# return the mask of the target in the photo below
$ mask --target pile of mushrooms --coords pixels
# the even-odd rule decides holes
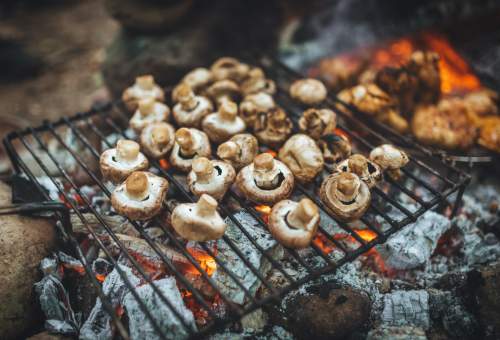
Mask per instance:
[[[144,75],[136,78],[135,84],[125,90],[122,95],[122,99],[124,103],[129,111],[134,112],[137,108],[140,100],[150,98],[156,100],[154,101],[163,102],[164,100],[164,91],[156,84],[152,75]]]
[[[175,142],[170,157],[170,161],[173,166],[180,171],[187,172],[191,170],[193,160],[198,157],[210,157],[211,153],[211,146],[207,135],[203,132],[194,128],[181,128],[175,132]]]
[[[215,143],[220,143],[225,141],[234,135],[244,132],[246,128],[246,125],[242,118],[238,117],[238,107],[234,102],[228,101],[224,101],[219,107],[218,111],[208,115],[203,119],[202,126],[203,131],[207,134],[210,140]]]
[[[191,192],[196,196],[200,196],[203,194],[207,194],[218,200],[222,199],[229,187],[234,181],[236,173],[233,167],[229,164],[223,161],[214,160],[210,160],[204,157],[199,157],[192,161],[192,169],[187,178],[187,183]]]
[[[149,165],[148,159],[141,153],[139,144],[134,141],[122,139],[118,141],[116,147],[104,151],[100,157],[100,167],[103,178],[109,180],[114,183],[119,183],[129,176],[134,171],[147,169]]]

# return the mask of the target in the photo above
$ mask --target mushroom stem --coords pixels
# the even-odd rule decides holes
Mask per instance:
[[[153,98],[148,97],[139,101],[139,111],[142,116],[146,116],[152,113],[153,113],[154,109],[155,101]]]
[[[222,120],[229,121],[234,121],[237,116],[237,105],[233,102],[229,100],[225,100],[225,101],[221,103],[221,105],[219,109],[219,113]]]
[[[360,184],[359,178],[353,174],[345,172],[347,173],[340,173],[337,182],[337,195],[340,201],[344,202],[348,202],[352,200],[359,190]]]
[[[138,200],[141,200],[147,197],[148,191],[148,179],[145,173],[140,171],[133,172],[126,180],[125,187],[128,195]]]
[[[196,181],[200,183],[208,183],[211,179],[213,176],[214,172],[214,168],[211,162],[208,158],[204,157],[200,157],[193,160],[192,166],[192,170],[195,172],[196,176]]]
[[[274,159],[272,155],[268,153],[264,153],[255,157],[254,162],[254,172],[255,184],[260,188],[266,190],[271,190],[275,188],[279,185],[279,170],[275,168],[275,163]]]
[[[117,160],[131,161],[136,159],[139,153],[140,148],[139,144],[134,141],[128,140],[122,140],[124,139],[117,141],[116,152],[116,156]]]
[[[363,175],[364,170],[367,168],[367,161],[365,157],[361,155],[355,154],[350,157],[348,161],[348,165],[350,170],[359,176]]]
[[[179,145],[181,154],[184,156],[193,156],[195,153],[195,147],[194,149],[195,142],[194,137],[191,131],[187,128],[182,128],[176,131],[175,137],[176,141]]]
[[[271,171],[274,167],[274,159],[272,155],[268,153],[263,153],[258,155],[257,155],[254,160],[254,166],[255,170],[260,172],[261,170],[262,172]]]
[[[236,158],[241,151],[241,147],[236,143],[232,141],[228,141],[218,146],[217,152],[218,156],[223,159],[236,159]]]
[[[141,89],[148,90],[152,90],[154,86],[154,79],[152,75],[144,75],[136,78],[136,83]]]
[[[182,83],[184,84],[179,85],[177,96],[183,110],[188,111],[192,111],[198,104],[198,102],[194,93],[190,87],[189,85]]]
[[[205,194],[203,194],[198,201],[196,205],[199,215],[204,216],[209,216],[213,214],[216,210],[217,206],[217,202],[214,198],[209,195]]]
[[[151,134],[151,136],[153,143],[161,147],[165,146],[169,143],[170,139],[169,129],[164,126],[156,126],[152,129]]]
[[[311,200],[307,198],[303,198],[296,206],[287,216],[287,223],[292,227],[299,229],[304,229],[312,218],[318,214],[318,208]]]

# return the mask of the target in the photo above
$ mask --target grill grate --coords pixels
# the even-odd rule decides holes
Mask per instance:
[[[151,286],[163,304],[167,306],[180,321],[191,336],[200,336],[240,318],[265,304],[278,301],[288,292],[311,280],[334,270],[385,241],[389,236],[404,226],[414,221],[426,211],[437,206],[452,206],[452,212],[456,212],[464,189],[469,180],[468,175],[438,159],[430,157],[431,152],[400,137],[400,144],[418,151],[411,155],[409,164],[403,169],[403,176],[398,181],[388,178],[372,190],[373,200],[368,212],[359,222],[357,227],[336,221],[321,223],[318,234],[340,252],[341,256],[333,257],[314,242],[306,251],[284,249],[287,261],[304,270],[307,274],[299,278],[287,272],[283,261],[277,260],[254,239],[249,231],[235,216],[234,205],[252,216],[264,233],[267,229],[265,220],[255,207],[231,189],[219,207],[221,215],[230,219],[248,243],[252,245],[287,282],[284,286],[278,286],[267,278],[246,256],[234,241],[226,235],[219,241],[231,249],[269,292],[263,296],[252,294],[210,244],[202,242],[198,245],[215,260],[218,270],[225,272],[244,293],[247,303],[240,305],[233,302],[223,293],[215,280],[204,270],[182,242],[178,240],[169,226],[160,218],[154,219],[170,241],[169,245],[185,257],[197,270],[205,282],[215,290],[225,304],[227,311],[222,317],[213,310],[201,291],[193,285],[176,265],[147,233],[142,222],[130,221],[132,225],[158,256],[171,275],[175,277],[179,286],[188,291],[208,316],[208,322],[197,329],[190,327],[155,283],[142,264],[138,262],[112,230],[103,215],[77,183],[76,179],[61,165],[48,144],[49,139],[56,140],[59,145],[99,189],[108,197],[112,194],[101,180],[99,173],[90,167],[81,154],[64,140],[60,130],[68,129],[95,159],[99,160],[99,152],[90,140],[97,138],[108,147],[114,146],[108,136],[113,133],[130,138],[127,128],[129,116],[120,102],[108,104],[85,113],[81,113],[69,118],[65,117],[53,123],[47,121],[41,126],[11,133],[4,142],[16,172],[26,175],[36,186],[48,202],[51,198],[34,172],[38,169],[49,178],[63,200],[80,219],[101,250],[107,255],[142,310],[161,338],[168,338],[166,331],[159,326],[110,251],[86,219],[84,213],[90,213],[99,221],[108,237],[120,248],[122,254],[137,272],[139,277]],[[275,99],[290,115],[295,124],[304,108],[290,100],[287,94],[288,85],[299,76],[274,59],[265,57],[259,60],[267,75],[276,81],[279,89]],[[355,150],[367,154],[372,147],[389,141],[383,134],[345,112],[337,110],[340,120],[339,127],[351,138]],[[101,286],[69,226],[62,230],[97,290],[105,310],[109,313],[121,336],[128,339],[128,333],[113,305],[103,293]],[[191,202],[195,199],[185,188],[180,177],[171,169],[165,170],[157,160],[150,164],[161,175],[168,179],[179,200]],[[296,185],[293,198],[306,196],[313,200],[327,217],[324,206],[318,198],[319,183]],[[337,229],[354,240],[353,244],[347,246],[332,233],[333,223]],[[364,240],[356,230],[369,229],[375,236],[369,240]],[[81,200],[78,204],[69,196],[70,189],[80,196]],[[318,261],[313,264],[304,257],[305,252]],[[57,179],[50,171],[50,166],[56,166],[58,173]],[[325,105],[333,107],[334,101],[329,99]],[[448,202],[456,192],[453,204]],[[407,202],[413,203],[409,209]],[[33,163],[26,162],[30,157]]]

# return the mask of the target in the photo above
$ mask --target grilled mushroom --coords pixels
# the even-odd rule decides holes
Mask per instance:
[[[350,172],[355,174],[371,188],[376,185],[382,176],[381,170],[377,164],[371,161],[364,156],[360,154],[354,154],[347,159],[338,164],[336,168],[337,172]]]
[[[318,207],[309,199],[305,198],[299,202],[295,202],[290,200],[283,200],[274,205],[270,214],[268,228],[275,239],[286,247],[299,249],[307,247],[311,242],[317,231],[320,219]]]
[[[164,91],[155,83],[152,75],[144,75],[136,78],[135,84],[125,90],[122,96],[122,99],[126,106],[129,111],[133,112],[137,109],[139,100],[147,98],[152,98],[160,102],[164,102]]]
[[[140,100],[138,104],[138,108],[130,120],[129,124],[131,128],[138,132],[142,131],[143,128],[147,125],[154,122],[158,122],[167,121],[169,117],[170,113],[170,109],[164,104],[156,101],[152,98],[146,98]]]
[[[290,96],[294,99],[304,104],[309,105],[314,105],[318,104],[322,102],[326,99],[327,93],[327,89],[321,81],[310,78],[297,80],[293,83],[290,88]]]
[[[211,71],[205,68],[200,67],[194,69],[188,73],[182,78],[181,83],[184,83],[191,87],[193,91],[198,93],[208,86],[213,80],[213,76]]]
[[[252,162],[257,154],[258,150],[258,142],[256,138],[252,135],[247,133],[235,135],[225,143],[220,144],[217,150],[217,154],[220,158],[229,163],[237,170],[238,170]]]
[[[158,214],[162,207],[162,203],[167,193],[169,185],[167,180],[148,172],[139,171],[135,171],[121,184],[116,187],[111,196],[111,203],[116,212],[133,220],[144,220],[149,219]]]
[[[238,117],[238,106],[233,102],[229,101],[225,101],[220,106],[217,112],[207,115],[202,122],[202,128],[212,142],[217,143],[224,142],[234,135],[245,131],[246,125],[242,118]]]
[[[222,57],[215,61],[212,65],[210,69],[213,75],[214,79],[218,81],[223,80],[230,80],[240,83],[248,74],[250,69],[249,65],[245,64],[234,58],[228,57]]]
[[[283,109],[277,107],[264,113],[259,113],[254,125],[254,132],[260,143],[265,144],[272,148],[277,148],[285,141],[292,131],[293,125],[291,121]]]
[[[116,147],[107,150],[102,153],[100,157],[100,164],[101,172],[104,178],[113,182],[114,183],[118,183],[122,181],[126,178],[133,172],[137,170],[144,170],[148,168],[149,164],[147,158],[141,153],[139,144],[134,141],[122,139],[118,141]]]
[[[398,179],[401,175],[400,169],[408,163],[409,159],[406,153],[400,149],[390,144],[385,144],[377,147],[372,150],[369,156],[370,160],[379,165],[382,170],[386,171],[388,175],[392,176],[393,178]]]
[[[299,182],[308,182],[312,180],[322,171],[324,163],[323,156],[320,150],[312,138],[304,134],[296,134],[290,137],[279,151],[279,159],[287,165]]]
[[[246,96],[240,104],[240,115],[247,125],[249,127],[253,127],[259,113],[265,113],[275,107],[275,103],[273,97],[266,93],[260,92]]]
[[[244,96],[257,93],[266,93],[272,95],[276,92],[276,86],[273,80],[266,79],[265,75],[261,68],[256,67],[251,69],[248,73],[247,77],[241,84],[241,91]]]
[[[203,118],[214,110],[213,109],[212,103],[206,98],[202,96],[196,96],[188,85],[182,83],[177,90],[177,97],[179,101],[173,108],[173,116],[175,120],[180,126],[191,127],[199,127]]]
[[[192,128],[181,128],[175,132],[175,143],[170,156],[170,163],[177,169],[184,172],[187,172],[191,170],[193,160],[198,157],[210,157],[211,153],[211,147],[207,135],[202,131]]]
[[[337,123],[336,114],[332,110],[326,109],[317,109],[311,108],[304,111],[301,118],[299,120],[299,127],[302,132],[310,136],[315,139],[319,139],[322,135],[333,133],[336,127]]]
[[[333,215],[338,219],[346,222],[355,220],[359,218],[365,213],[369,206],[371,199],[370,191],[367,184],[361,180],[356,174],[347,172],[334,173],[327,177],[323,182],[320,189],[320,195],[321,199],[325,204]]]
[[[225,100],[232,101],[237,101],[240,97],[240,89],[237,83],[231,80],[219,80],[211,85],[206,91],[206,95],[211,98],[214,103],[218,106],[220,106],[222,102],[227,101]]]
[[[185,203],[177,205],[173,211],[171,219],[172,226],[179,235],[188,240],[201,242],[218,239],[224,235],[227,225],[217,211],[217,201],[209,195],[203,194],[200,198],[197,203]]]
[[[192,169],[187,177],[187,181],[190,191],[195,195],[200,196],[203,194],[208,194],[218,200],[222,199],[230,185],[234,182],[236,175],[234,168],[229,164],[225,162],[216,160],[210,160],[204,157],[199,157],[194,160],[192,164]]]
[[[172,148],[174,144],[175,140],[175,130],[172,125],[164,122],[158,122],[147,125],[142,131],[140,137],[140,143],[145,153],[149,156],[157,159],[165,157]]]
[[[256,156],[253,162],[242,169],[238,174],[236,180],[236,184],[239,190],[244,194],[246,198],[254,202],[264,204],[272,204],[288,197],[292,192],[294,184],[294,176],[285,164],[275,159],[268,153],[264,153]]]
[[[347,158],[351,155],[352,149],[351,144],[346,136],[339,134],[333,134],[327,134],[321,137],[318,141],[318,145],[322,152],[325,164],[330,167]]]

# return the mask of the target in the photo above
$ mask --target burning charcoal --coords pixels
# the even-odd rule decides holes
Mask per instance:
[[[153,290],[149,284],[137,287],[137,292],[143,302],[151,313],[158,325],[165,333],[167,339],[183,339],[188,337],[187,331],[178,319],[168,307]],[[123,305],[126,311],[128,318],[130,335],[131,339],[155,339],[159,337],[155,331],[151,322],[142,311],[133,294],[129,293],[123,298]],[[172,276],[154,282],[171,303],[175,309],[192,329],[196,332],[196,326],[192,312],[185,306],[175,280]]]
[[[394,291],[384,296],[384,308],[382,314],[382,321],[385,325],[394,326],[402,326],[407,325],[421,327],[426,330],[430,327],[429,308],[429,294],[423,290],[415,290],[411,291]]]
[[[411,326],[382,326],[377,328],[370,331],[367,335],[366,340],[389,340],[387,339],[396,340],[426,340],[428,339],[425,332],[422,328]]]
[[[103,227],[101,223],[94,214],[90,213],[84,213],[83,215],[88,225],[86,226],[77,214],[71,214],[71,222],[73,229],[73,233],[80,233],[89,234],[87,226],[90,227],[98,234],[107,233]],[[122,216],[117,215],[105,216],[104,214],[103,218],[106,223],[111,229],[114,233],[127,235],[133,237],[139,237],[139,233],[130,223],[127,218]]]

